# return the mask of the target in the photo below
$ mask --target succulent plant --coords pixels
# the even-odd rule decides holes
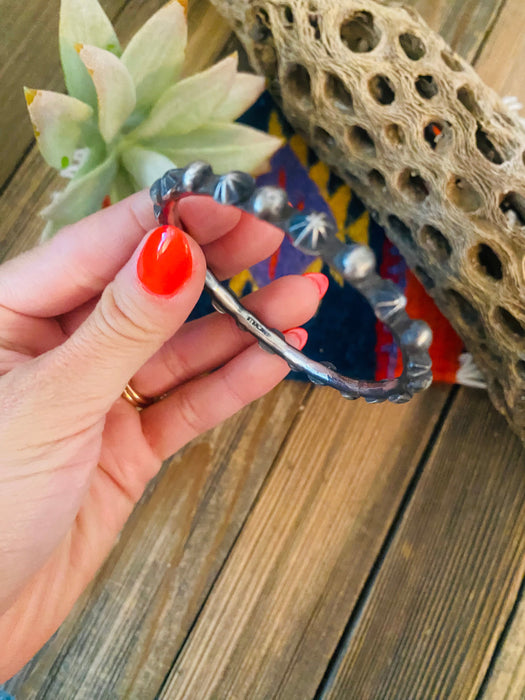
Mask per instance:
[[[25,88],[26,101],[40,151],[46,162],[70,180],[64,190],[55,194],[51,202],[41,213],[47,222],[42,237],[49,238],[62,226],[75,221],[99,209],[107,198],[113,203],[141,188],[149,186],[169,168],[184,166],[192,160],[204,159],[219,171],[237,169],[257,174],[267,167],[269,158],[280,145],[279,140],[255,129],[233,122],[258,98],[264,88],[264,78],[237,71],[237,54],[231,55],[201,73],[187,76],[192,66],[184,66],[187,26],[183,1],[173,0],[156,12],[138,31],[123,51],[110,21],[97,0],[61,0],[59,29],[60,55],[68,94]]]

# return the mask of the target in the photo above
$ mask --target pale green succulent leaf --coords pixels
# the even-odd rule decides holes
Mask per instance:
[[[58,232],[61,227],[60,225],[53,221],[47,221],[41,233],[40,238],[40,242],[42,243],[51,238]]]
[[[59,93],[43,90],[34,90],[26,88],[24,90],[29,114],[40,151],[47,163],[57,169],[66,168],[72,162],[75,151],[78,147],[82,137],[83,128],[85,124],[93,115],[93,109],[88,105],[73,97]]]
[[[213,115],[213,121],[218,122],[230,122],[234,121],[243,114],[248,108],[252,106],[264,91],[266,82],[264,77],[248,73],[241,72],[236,74],[231,90],[224,101],[218,105]]]
[[[238,59],[237,54],[233,54],[208,69],[185,79],[168,89],[154,106],[149,116],[132,134],[135,139],[144,140],[160,137],[168,137],[175,135],[186,134],[211,120],[218,105],[226,99],[231,89],[235,78]]]
[[[117,173],[111,185],[109,196],[111,204],[118,202],[133,194],[137,191],[137,188],[132,180],[132,178],[126,170],[121,166],[119,166]]]
[[[234,169],[246,171],[256,175],[268,169],[269,159],[282,144],[281,140],[253,128],[238,124],[218,124],[216,125],[207,125],[189,134],[171,137],[170,139],[159,139],[151,143],[151,147],[167,156],[179,167],[183,167],[194,160],[203,160],[209,163],[219,173]]]
[[[88,70],[95,87],[97,98],[99,130],[106,143],[111,143],[136,106],[136,93],[132,78],[127,69],[120,59],[110,52],[93,46],[84,45],[78,48],[80,58]]]
[[[104,162],[88,173],[71,181],[64,190],[56,195],[51,203],[40,212],[43,217],[53,222],[59,227],[77,221],[101,208],[104,198],[110,191],[112,182],[117,172],[117,160],[115,155],[111,155]]]
[[[97,0],[62,0],[60,8],[59,33],[59,49],[67,90],[73,96],[96,108],[96,95],[92,81],[75,48],[79,44],[85,44],[99,47],[120,56],[121,50],[117,35],[109,19]]]
[[[152,106],[174,82],[179,76],[184,60],[187,37],[187,25],[184,9],[178,0],[173,0],[153,15],[133,37],[122,54],[122,61],[131,75],[136,88],[138,109],[143,109]]]
[[[175,167],[173,162],[167,157],[157,152],[138,147],[127,149],[122,155],[122,161],[126,169],[132,176],[136,184],[138,189],[150,187],[156,179],[160,178],[166,171]]]

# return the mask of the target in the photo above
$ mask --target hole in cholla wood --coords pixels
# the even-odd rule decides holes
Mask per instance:
[[[293,97],[300,100],[304,103],[312,103],[311,92],[311,80],[307,69],[300,64],[293,64],[288,67],[285,79],[285,84]]]
[[[455,305],[459,312],[463,321],[480,335],[484,336],[484,330],[481,322],[481,318],[478,311],[469,300],[466,299],[461,293],[454,289],[445,290],[445,295],[451,303]]]
[[[452,253],[452,248],[448,240],[443,233],[433,226],[431,225],[425,225],[420,232],[420,239],[422,244],[435,259],[438,263],[445,263],[450,257]]]
[[[389,228],[394,235],[399,238],[401,242],[408,246],[413,247],[414,243],[411,231],[409,227],[398,217],[394,215],[390,215],[387,220]]]
[[[340,32],[341,39],[347,48],[354,53],[366,53],[372,51],[379,43],[381,36],[375,25],[373,15],[366,11],[361,11],[354,14],[341,25]]]
[[[465,85],[458,89],[457,93],[457,97],[459,101],[467,111],[471,113],[474,117],[478,118],[482,117],[482,111],[476,99],[472,90],[469,86]]]
[[[503,331],[512,335],[517,338],[525,338],[525,328],[521,322],[507,309],[501,306],[496,309],[496,320]]]
[[[482,243],[476,247],[473,258],[478,262],[478,269],[484,273],[487,276],[497,281],[503,280],[503,266],[499,257],[493,249],[489,245]]]
[[[372,169],[368,174],[368,179],[371,186],[380,191],[385,192],[387,191],[386,180],[382,173],[376,169]]]
[[[417,203],[423,202],[429,196],[429,186],[421,176],[419,173],[410,169],[407,169],[402,172],[399,178],[399,187],[403,194],[410,200]]]
[[[354,113],[354,107],[352,94],[341,79],[334,74],[328,74],[326,77],[326,92],[329,98],[330,98],[335,102],[336,106],[350,113]]]
[[[417,91],[421,97],[427,100],[431,99],[438,94],[439,89],[437,83],[435,79],[432,75],[421,75],[416,79],[415,86]]]
[[[507,221],[511,227],[520,226],[525,226],[525,197],[517,192],[510,192],[505,195],[500,204],[500,208],[505,215]]]
[[[450,123],[442,120],[434,120],[425,126],[423,135],[425,140],[434,151],[441,152],[449,146],[452,140],[452,128]]]
[[[368,83],[371,96],[373,97],[375,101],[382,105],[390,105],[395,99],[395,92],[391,81],[386,75],[376,75],[371,78]]]
[[[466,212],[471,212],[475,211],[481,207],[483,202],[481,195],[469,182],[462,177],[458,176],[453,176],[447,186],[447,194],[451,202],[460,209]]]
[[[404,133],[402,128],[399,124],[390,124],[385,127],[385,134],[389,142],[393,145],[399,146],[405,143],[405,138]]]
[[[376,151],[374,142],[367,130],[360,126],[354,125],[348,129],[348,142],[353,152],[357,155],[368,157],[374,157]]]
[[[426,53],[426,49],[424,44],[420,38],[411,33],[405,33],[399,36],[399,40],[401,47],[408,58],[413,61],[420,60]]]
[[[336,143],[335,139],[330,133],[321,127],[317,126],[314,128],[313,137],[314,141],[324,150],[330,150],[334,148]]]

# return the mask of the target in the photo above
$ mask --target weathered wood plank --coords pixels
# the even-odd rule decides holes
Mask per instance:
[[[465,0],[461,1],[449,0],[412,0],[406,4],[413,6],[424,18],[430,26],[438,31],[455,50],[467,59],[472,62],[476,56],[487,34],[490,30],[506,0],[499,0],[488,2],[484,0]]]
[[[33,661],[21,676],[7,684],[7,688],[21,698],[54,698],[58,700],[104,698],[154,698],[238,533],[294,419],[295,414],[309,390],[305,384],[287,383],[215,430],[196,440],[175,457],[136,509],[94,585],[56,635]]]
[[[481,697],[485,700],[522,700],[525,696],[525,599],[522,598],[516,611],[513,619],[486,684],[485,690]]]
[[[175,665],[160,698],[221,698],[312,697],[348,616],[357,599],[445,402],[447,388],[435,387],[406,406],[347,404],[331,391],[317,391],[295,425],[255,507],[242,532],[182,654]]]
[[[511,434],[503,419],[491,409],[485,396],[479,392],[463,389],[451,412],[398,532],[389,550],[367,601],[352,630],[344,658],[338,672],[321,697],[332,700],[339,698],[475,698],[484,677],[493,651],[525,574],[525,452],[519,440]]]

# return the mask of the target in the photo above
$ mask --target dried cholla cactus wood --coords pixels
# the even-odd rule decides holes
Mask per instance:
[[[405,256],[411,267],[459,332],[487,380],[493,402],[520,435],[525,438],[525,130],[493,90],[486,87],[473,69],[450,49],[440,36],[431,30],[414,10],[372,0],[260,0],[211,0],[233,25],[256,70],[266,75],[289,120],[323,159],[351,185]]]

